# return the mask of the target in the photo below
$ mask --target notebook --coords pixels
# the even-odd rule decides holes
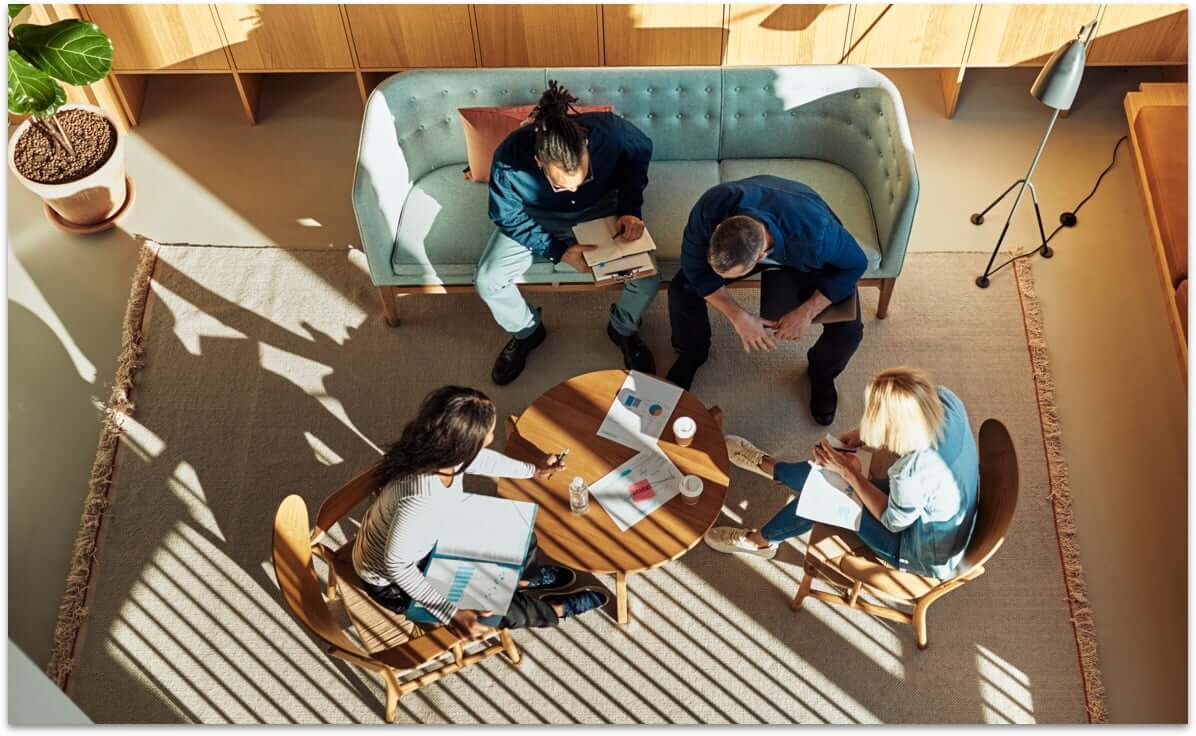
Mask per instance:
[[[760,303],[761,317],[768,320],[778,320],[805,302],[811,294],[808,281],[797,273],[789,269],[770,269],[762,273]],[[813,324],[822,324],[855,320],[858,303],[858,288],[850,297],[827,307],[813,319]]]
[[[630,256],[655,251],[656,246],[646,227],[641,237],[631,242],[615,238],[616,217],[611,216],[581,223],[572,228],[579,244],[597,245],[595,249],[585,252],[586,264],[593,267]]]
[[[591,270],[597,285],[630,280],[657,273],[656,263],[651,252],[645,252],[617,259],[593,266]]]

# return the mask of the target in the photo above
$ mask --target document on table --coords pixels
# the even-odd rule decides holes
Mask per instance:
[[[626,531],[674,496],[680,491],[681,473],[660,448],[655,446],[637,454],[590,486],[590,491],[622,531]]]
[[[584,256],[587,263],[591,267],[630,256],[657,250],[656,246],[646,227],[641,236],[632,242],[614,238],[617,218],[610,216],[581,223],[572,228],[578,243],[598,246],[597,248],[585,252]]]
[[[598,436],[608,439],[633,449],[640,450],[656,447],[661,436],[682,394],[680,387],[637,371],[631,371],[623,383],[597,432]]]

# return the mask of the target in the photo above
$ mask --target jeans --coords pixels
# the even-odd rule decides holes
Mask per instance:
[[[673,277],[668,293],[668,304],[673,347],[680,353],[692,356],[702,361],[708,357],[711,340],[711,324],[706,300],[693,289],[682,270]],[[807,353],[811,381],[815,383],[833,381],[846,367],[862,340],[864,328],[858,303],[855,320],[824,324],[819,338]],[[813,274],[799,273],[802,286],[799,292],[799,301],[805,301],[817,289]],[[768,267],[757,266],[747,277]]]
[[[508,629],[553,627],[562,622],[552,606],[530,595],[526,591],[517,589],[513,598],[498,627]],[[411,603],[410,597],[398,585],[374,586],[363,580],[362,585],[371,598],[388,609],[400,614],[405,614]],[[536,568],[532,561],[538,548],[534,535],[523,565],[526,573],[530,572]],[[422,573],[426,571],[431,555],[427,555],[418,565]]]
[[[813,522],[796,514],[799,493],[811,469],[809,462],[794,463],[778,463],[775,468],[774,477],[789,487],[794,493],[794,499],[776,514],[759,532],[769,543],[778,542],[803,534],[812,528]],[[899,567],[901,534],[888,529],[865,508],[862,515],[860,529],[855,533],[872,551],[876,556],[895,567]],[[873,482],[887,494],[887,479]]]
[[[547,262],[534,256],[529,249],[496,230],[492,236],[479,262],[475,287],[500,327],[517,338],[526,338],[535,332],[541,321],[540,309],[534,309],[527,303],[515,282],[526,273],[536,260]],[[642,317],[654,299],[660,286],[660,276],[652,275],[624,282],[622,294],[611,309],[610,324],[619,335],[628,336],[638,332]],[[610,196],[587,210],[577,213],[553,213],[537,211],[528,213],[544,228],[566,242],[577,243],[571,229],[575,224],[615,214],[616,197]]]

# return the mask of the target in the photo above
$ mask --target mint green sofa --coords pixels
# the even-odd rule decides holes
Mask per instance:
[[[766,173],[801,181],[821,193],[866,252],[870,264],[861,284],[880,288],[878,316],[884,318],[895,281],[902,269],[920,188],[907,119],[899,92],[887,78],[867,66],[812,66],[735,68],[601,68],[424,70],[399,73],[382,82],[368,98],[359,144],[352,201],[373,282],[379,290],[388,324],[398,324],[398,294],[472,292],[478,261],[495,225],[487,218],[488,186],[463,179],[466,151],[458,107],[534,104],[550,79],[557,79],[585,104],[609,104],[653,139],[654,153],[645,195],[644,218],[657,244],[662,279],[666,282],[678,271],[682,233],[692,206],[703,192],[721,182]],[[545,261],[536,262],[524,279],[527,289],[586,288],[591,278]]]

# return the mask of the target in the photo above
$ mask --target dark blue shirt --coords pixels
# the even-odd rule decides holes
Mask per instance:
[[[534,130],[530,125],[519,128],[508,136],[496,149],[490,174],[489,217],[506,236],[527,247],[535,254],[557,262],[572,242],[557,237],[540,226],[527,212],[528,208],[556,213],[580,212],[599,203],[609,192],[617,190],[617,215],[642,216],[643,191],[648,183],[647,173],[653,148],[651,140],[633,124],[610,112],[594,112],[580,114],[576,120],[588,131],[587,146],[590,156],[590,172],[585,183],[574,192],[554,192],[534,159]]]
[[[849,297],[867,267],[867,256],[822,198],[811,188],[797,182],[770,176],[756,176],[718,185],[704,193],[692,210],[683,238],[681,261],[682,270],[695,291],[706,298],[729,282],[717,274],[708,263],[708,246],[714,230],[724,219],[736,215],[746,215],[763,223],[774,241],[768,258],[783,266],[818,274],[818,290],[833,303]]]

